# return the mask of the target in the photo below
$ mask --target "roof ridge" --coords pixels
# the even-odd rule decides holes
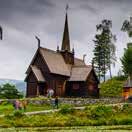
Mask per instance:
[[[46,48],[42,47],[40,47],[40,49],[50,51],[48,52],[58,53],[58,52],[51,49]]]
[[[74,65],[71,67],[88,67],[86,68],[91,67],[92,67],[92,65]]]
[[[84,61],[80,58],[75,57],[75,59],[82,61]]]

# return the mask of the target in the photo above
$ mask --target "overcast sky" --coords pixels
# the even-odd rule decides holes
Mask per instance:
[[[88,65],[91,61],[93,54],[92,52],[94,47],[93,39],[96,32],[96,25],[100,23],[102,19],[108,19],[112,20],[113,24],[113,30],[112,28],[113,33],[117,36],[116,48],[117,48],[116,54],[117,58],[116,67],[112,69],[114,76],[118,71],[121,66],[119,57],[120,59],[124,51],[123,51],[126,46],[126,44],[129,40],[126,33],[120,31],[122,23],[125,19],[129,19],[129,17],[132,13],[132,0],[0,0],[0,24],[3,28],[4,34],[4,40],[0,42],[0,78],[20,79],[24,80],[25,76],[25,72],[37,48],[37,42],[34,36],[36,35],[41,38],[41,46],[55,50],[56,50],[57,45],[61,46],[63,30],[64,29],[65,9],[67,2],[69,5],[68,18],[70,34],[71,47],[75,46],[75,55],[80,58],[82,58],[83,54],[87,54],[86,61]]]

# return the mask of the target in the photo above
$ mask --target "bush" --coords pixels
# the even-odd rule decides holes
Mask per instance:
[[[74,112],[75,110],[73,107],[73,106],[67,104],[62,106],[61,107],[61,108],[59,112],[62,114],[70,114]]]
[[[86,109],[87,117],[94,119],[103,118],[108,117],[106,116],[112,115],[113,111],[112,112],[112,107],[110,106],[106,106],[100,105],[89,109],[88,108]]]
[[[22,111],[18,111],[18,110],[14,112],[13,116],[19,118],[20,118],[24,116],[24,113]]]
[[[2,105],[6,105],[11,104],[6,100],[5,100],[0,104]]]

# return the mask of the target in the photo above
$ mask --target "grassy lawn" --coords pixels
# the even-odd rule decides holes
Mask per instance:
[[[7,113],[11,113],[14,109],[12,105],[10,104],[6,104],[8,105],[0,105],[0,115]]]
[[[17,113],[7,115],[4,117],[0,117],[0,126],[3,127],[47,127],[65,127],[84,126],[99,126],[122,125],[132,125],[132,105],[130,104],[125,104],[122,106],[113,106],[97,105],[93,107],[89,106],[88,106],[83,110],[75,110],[73,107],[69,105],[65,105],[61,107],[60,111],[53,113],[44,114],[40,115],[24,115],[24,114],[20,112],[15,112]]]
[[[36,111],[48,110],[52,108],[50,105],[34,105],[31,104],[27,105],[27,108],[25,112],[29,112]],[[0,107],[0,115],[6,114],[10,114],[10,113],[14,112],[14,108],[13,108],[12,104],[1,104]]]

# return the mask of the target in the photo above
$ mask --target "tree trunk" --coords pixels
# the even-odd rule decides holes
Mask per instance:
[[[105,57],[104,56],[104,83],[106,79],[105,77],[106,71]]]
[[[109,65],[109,71],[111,80],[112,78],[112,74],[111,69],[111,65]]]

